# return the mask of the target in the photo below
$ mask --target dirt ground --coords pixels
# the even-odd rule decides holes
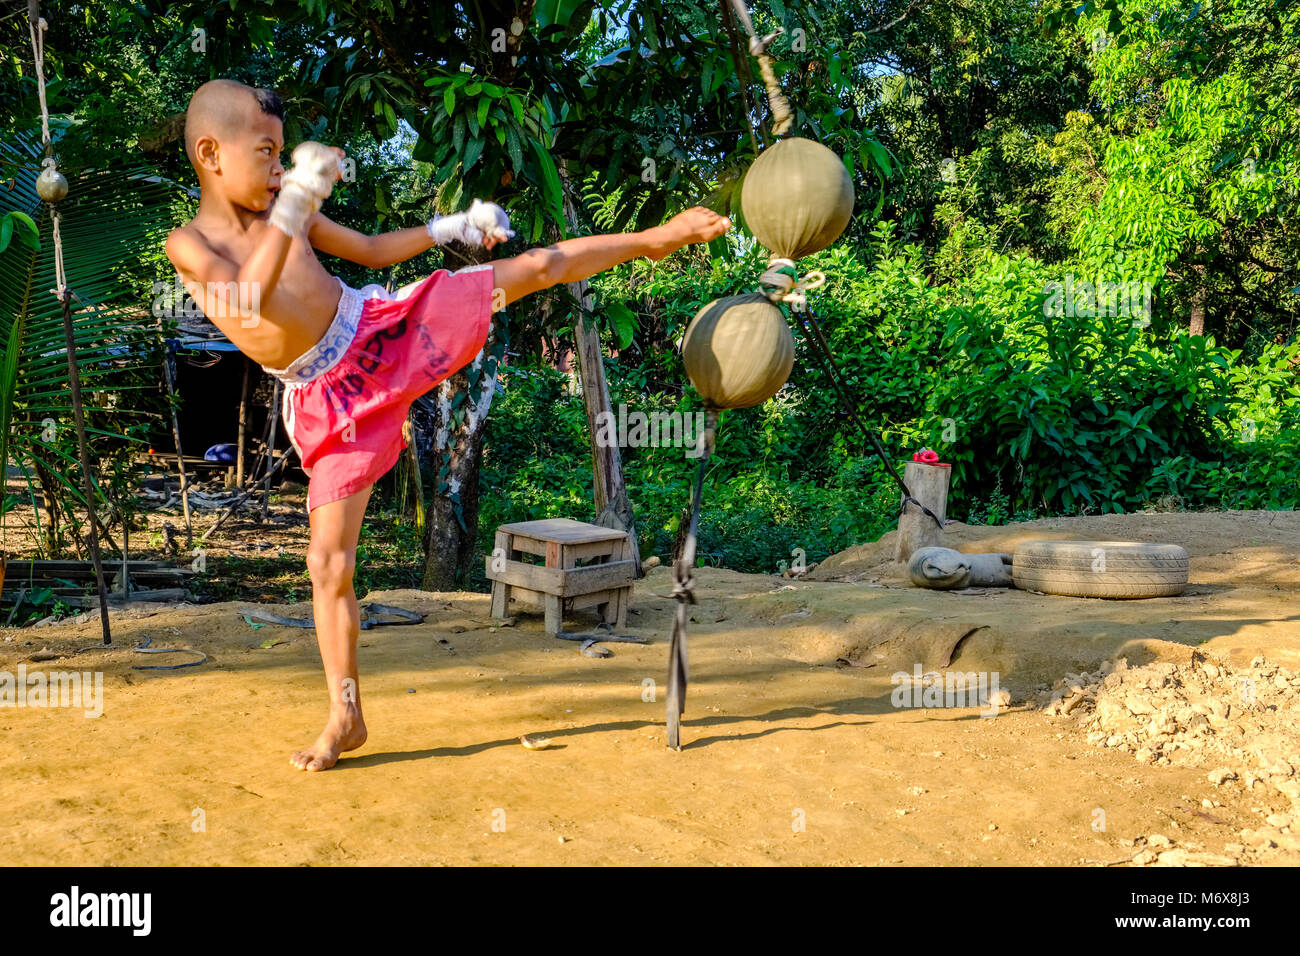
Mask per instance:
[[[626,631],[651,638],[648,645],[611,644],[612,659],[592,659],[543,634],[541,613],[517,606],[514,627],[492,625],[487,595],[386,590],[362,598],[429,613],[424,624],[362,631],[361,687],[371,739],[329,772],[307,775],[289,767],[288,754],[313,740],[326,715],[323,681],[312,631],[274,625],[252,629],[234,603],[114,612],[115,650],[95,650],[99,621],[0,631],[0,672],[98,670],[104,673],[104,714],[91,719],[75,708],[0,708],[0,854],[15,864],[807,864],[1142,865],[1179,848],[1178,863],[1300,863],[1286,795],[1245,779],[1210,781],[1203,765],[1141,762],[1125,749],[1090,742],[1086,725],[1054,715],[1043,700],[1057,682],[1123,657],[1130,667],[1191,660],[1193,648],[1226,665],[1245,668],[1256,656],[1300,672],[1300,516],[1293,511],[1054,518],[998,528],[951,526],[944,543],[965,551],[1010,551],[1023,538],[1165,541],[1182,544],[1191,555],[1191,585],[1181,597],[1136,601],[1074,599],[1007,590],[950,593],[912,589],[889,561],[894,536],[833,556],[800,580],[700,568],[689,638],[691,679],[680,753],[665,748],[664,682],[672,608],[670,571],[659,566],[638,582]],[[924,671],[996,672],[1012,703],[990,719],[976,707],[895,707],[893,673]],[[130,650],[148,634],[154,647],[193,647],[209,655],[200,667],[168,672],[132,669],[166,661]],[[528,751],[518,741],[524,733],[550,736],[552,748]],[[588,629],[596,617],[579,611],[567,626]],[[306,609],[286,604],[261,607],[288,616]]]

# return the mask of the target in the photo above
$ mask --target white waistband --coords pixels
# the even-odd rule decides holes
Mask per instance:
[[[365,299],[369,297],[383,298],[388,294],[376,295],[373,290],[378,289],[383,292],[382,287],[366,286],[364,290],[355,290],[346,285],[341,278],[335,277],[342,289],[336,314],[329,328],[317,343],[296,359],[286,369],[275,369],[262,366],[267,373],[277,378],[287,386],[304,385],[333,368],[343,356],[354,339]]]

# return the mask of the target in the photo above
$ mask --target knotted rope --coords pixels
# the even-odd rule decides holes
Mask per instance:
[[[766,288],[763,294],[774,304],[779,301],[789,302],[794,310],[801,311],[806,308],[806,298],[804,293],[819,288],[825,284],[826,277],[823,272],[815,270],[800,278],[796,270],[794,261],[788,258],[774,256],[769,260],[768,268],[759,279],[760,284]]]
[[[742,25],[749,37],[749,51],[758,61],[773,118],[772,134],[778,138],[787,135],[793,122],[794,114],[792,107],[783,93],[774,71],[773,62],[767,51],[770,43],[785,30],[780,28],[764,37],[757,36],[743,0],[732,0],[732,4]]]
[[[45,81],[43,70],[44,38],[44,33],[48,27],[47,23],[43,17],[39,17],[34,21],[29,16],[29,24],[37,81],[38,95],[41,111],[43,141],[47,157],[51,155],[52,145],[49,127],[49,118],[46,98]]]

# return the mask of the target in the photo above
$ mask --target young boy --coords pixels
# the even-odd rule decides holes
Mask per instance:
[[[454,273],[442,269],[392,295],[376,284],[354,291],[323,268],[314,249],[376,269],[412,258],[437,243],[454,239],[491,248],[511,235],[504,211],[476,200],[469,213],[436,218],[427,225],[371,236],[341,226],[317,211],[340,176],[342,151],[307,142],[294,151],[294,167],[286,174],[281,164],[283,107],[275,94],[226,79],[203,84],[191,99],[186,115],[185,148],[202,187],[196,218],[169,235],[165,251],[184,284],[207,315],[243,353],[286,383],[282,410],[286,429],[308,475],[309,546],[306,559],[313,589],[314,619],[331,705],[326,727],[311,746],[290,756],[290,764],[304,771],[325,770],[366,741],[355,661],[360,616],[353,585],[356,543],[372,486],[393,465],[406,445],[401,429],[413,400],[476,359],[485,344],[493,312],[532,292],[583,279],[639,256],[657,260],[688,244],[713,240],[731,228],[728,220],[698,206],[659,226],[637,233],[576,238]]]

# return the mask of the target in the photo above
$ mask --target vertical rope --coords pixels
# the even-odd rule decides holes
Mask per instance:
[[[38,91],[38,95],[41,111],[43,141],[47,158],[52,155],[52,148],[43,67],[44,45],[44,32],[47,28],[47,22],[39,16],[39,5],[33,0],[29,5],[29,30],[31,37]]]
[[[103,643],[110,646],[112,642],[108,610],[108,601],[100,552],[95,501],[76,353],[71,306],[71,292],[68,286],[62,253],[61,218],[55,201],[46,200],[51,214],[56,287],[52,292],[59,300],[62,311],[70,390],[82,475],[82,488],[88,512],[89,527],[88,542],[98,590]],[[42,162],[45,172],[57,172],[57,163],[53,155],[43,66],[44,48],[44,34],[48,25],[41,16],[37,0],[29,0],[29,24],[41,113],[45,157]]]
[[[776,77],[772,59],[767,53],[767,49],[776,36],[785,31],[781,28],[765,37],[757,36],[743,0],[732,0],[732,4],[742,25],[749,37],[749,52],[757,59],[766,90],[773,119],[773,135],[779,138],[788,134],[794,118],[793,110]]]

